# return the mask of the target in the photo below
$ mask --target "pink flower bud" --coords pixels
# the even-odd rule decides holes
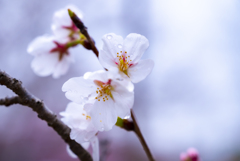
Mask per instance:
[[[188,156],[191,160],[192,161],[198,161],[199,160],[199,156],[198,151],[194,148],[189,148],[187,151]]]
[[[198,151],[194,148],[189,148],[187,151],[187,153],[181,153],[180,156],[180,161],[199,161],[199,155]]]

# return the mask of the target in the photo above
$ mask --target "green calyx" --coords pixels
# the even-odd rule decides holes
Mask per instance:
[[[124,124],[123,119],[119,117],[118,116],[117,121],[115,125],[120,127],[123,128]]]

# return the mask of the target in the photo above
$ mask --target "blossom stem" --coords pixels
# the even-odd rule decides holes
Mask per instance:
[[[80,40],[82,39],[76,39],[78,40],[71,41],[66,44],[67,48],[73,47],[77,45],[82,43],[83,41]]]
[[[149,149],[143,136],[140,130],[134,115],[132,109],[131,111],[131,115],[133,122],[134,126],[134,130],[140,141],[144,149],[144,150],[146,153],[148,157],[149,161],[154,161],[154,159]]]

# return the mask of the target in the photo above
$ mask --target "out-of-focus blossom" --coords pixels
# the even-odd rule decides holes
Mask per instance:
[[[94,125],[99,131],[107,131],[111,129],[116,122],[118,117],[124,118],[130,114],[130,109],[132,108],[134,100],[134,94],[132,90],[134,88],[127,88],[130,86],[124,81],[116,80],[116,73],[111,72],[107,72],[103,70],[99,71],[86,73],[83,77],[78,77],[72,78],[65,82],[62,88],[63,91],[66,92],[66,97],[72,101],[78,103],[87,103],[84,107],[85,110],[88,111]]]
[[[201,161],[199,159],[199,155],[198,151],[194,148],[189,148],[186,153],[181,153],[180,157],[180,161]]]
[[[90,141],[91,142],[87,142],[81,143],[81,146],[87,150],[89,149],[89,148],[91,144],[92,150],[92,155],[93,161],[99,161],[99,142],[97,136],[93,137]],[[71,150],[69,146],[67,146],[67,151],[69,155],[73,158],[77,158],[77,157]]]
[[[43,35],[45,36],[40,36],[36,38],[30,43],[28,47],[27,52],[32,55],[35,56],[31,64],[31,66],[34,72],[39,76],[48,76],[52,74],[54,78],[59,78],[60,76],[65,74],[68,70],[70,63],[74,61],[73,60],[68,50],[69,47],[66,45],[67,41],[66,39],[57,39],[57,38],[53,36]]]
[[[60,115],[64,117],[60,119],[71,129],[70,136],[70,138],[74,140],[79,143],[83,143],[84,142],[89,141],[95,136],[98,131],[93,125],[92,122],[92,120],[88,113],[83,109],[83,105],[78,104],[73,102],[69,103],[65,111],[60,113]]]
[[[109,33],[109,34],[104,35],[102,39],[103,41],[103,49],[100,51],[99,56],[100,63],[101,63],[103,67],[108,68],[106,69],[114,68],[119,71],[122,76],[126,79],[130,79],[133,83],[136,83],[146,78],[149,73],[151,72],[154,65],[153,61],[149,59],[145,60],[140,60],[143,54],[147,48],[148,48],[149,44],[148,40],[143,36],[138,34],[132,33],[128,35],[125,39],[125,40],[120,36],[113,33]]]
[[[83,18],[82,13],[76,6],[72,5],[71,5],[66,6],[66,7],[55,12],[53,18],[53,22],[51,26],[53,33],[59,38],[67,38],[67,36],[70,40],[77,39],[79,38],[80,32],[78,28],[76,27],[69,16],[68,11],[68,9],[70,9],[81,19]]]

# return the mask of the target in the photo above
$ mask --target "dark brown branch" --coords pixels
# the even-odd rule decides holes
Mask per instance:
[[[0,99],[0,105],[11,106],[9,105],[17,104],[21,104],[21,98],[19,96],[15,96],[10,98],[8,97],[7,97],[4,99]]]
[[[133,122],[134,126],[134,130],[140,141],[148,157],[149,161],[154,161],[154,159],[149,149],[143,136],[140,130],[134,115],[132,109],[131,111],[131,115]]]
[[[70,128],[63,123],[62,121],[57,118],[56,114],[55,114],[45,106],[43,102],[34,96],[29,92],[23,88],[22,83],[16,79],[11,77],[7,74],[4,72],[0,70],[0,84],[5,86],[10,89],[16,94],[18,95],[18,96],[10,98],[1,99],[1,100],[4,104],[2,105],[10,105],[16,103],[30,107],[31,109],[37,113],[39,118],[46,121],[48,125],[54,129],[70,147],[71,150],[77,155],[80,160],[85,161],[92,161],[92,158],[90,154],[80,145],[75,141],[70,139]]]
[[[69,15],[72,20],[76,26],[80,31],[86,38],[90,44],[91,48],[91,49],[95,54],[98,58],[99,53],[95,45],[95,44],[89,35],[87,29],[84,24],[78,16],[73,12],[69,9],[68,8]]]

